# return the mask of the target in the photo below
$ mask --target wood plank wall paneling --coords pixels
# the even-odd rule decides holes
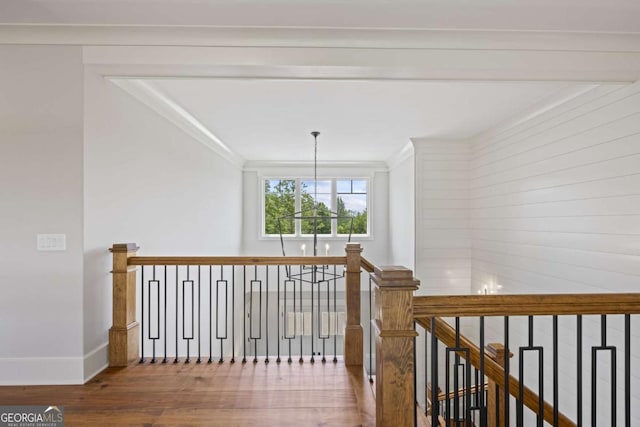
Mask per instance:
[[[471,237],[471,291],[476,292],[486,286],[498,293],[617,292],[638,292],[640,284],[640,83],[627,86],[599,86],[567,102],[509,128],[489,132],[472,141],[469,164],[469,218]],[[575,419],[576,401],[575,381],[576,319],[559,318],[560,410]],[[623,322],[619,316],[608,319],[608,342],[618,345],[618,375],[619,401],[623,400]],[[600,318],[584,318],[584,382],[590,382],[590,346],[600,344]],[[551,347],[551,317],[535,319],[534,335],[536,343]],[[640,424],[640,378],[636,370],[632,375],[632,425]],[[512,319],[509,337],[514,347],[526,339],[524,320]],[[640,364],[640,323],[635,318],[632,322],[632,363]],[[487,340],[501,340],[503,336],[503,319],[487,319]],[[607,399],[601,399],[598,409],[599,416],[606,417],[610,411]],[[545,351],[545,372],[549,375],[552,369],[551,351]],[[584,423],[590,424],[587,388]],[[545,382],[545,396],[552,397],[551,380]],[[607,368],[603,365],[599,374],[604,388]],[[518,361],[516,356],[512,362],[512,372],[517,372]],[[531,373],[531,384],[535,383],[536,369],[528,369]],[[624,414],[618,406],[618,420]]]
[[[471,248],[469,214],[469,162],[470,146],[467,142],[446,141],[416,140],[414,144],[415,152],[416,204],[416,276],[420,278],[422,285],[418,291],[420,295],[437,294],[469,294],[470,272],[470,252]]]

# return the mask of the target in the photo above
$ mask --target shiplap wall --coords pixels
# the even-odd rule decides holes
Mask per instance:
[[[415,165],[413,153],[390,168],[388,185],[389,189],[388,209],[389,213],[389,261],[391,265],[401,265],[415,270],[415,176],[414,169]]]
[[[414,140],[416,195],[416,240],[415,245],[416,275],[422,282],[417,294],[422,295],[447,294],[469,294],[471,243],[470,235],[468,178],[470,145],[466,142],[450,141]]]
[[[482,135],[472,142],[469,169],[470,222],[472,238],[471,261],[471,293],[482,289],[502,293],[637,292],[640,288],[640,83],[628,86],[599,86],[563,104],[519,124]],[[560,319],[560,411],[575,419],[576,401],[575,379],[577,375],[575,364],[576,340],[574,319]],[[589,422],[591,346],[600,342],[600,319],[585,318],[584,366],[583,377],[586,387],[585,423]],[[639,323],[634,320],[632,357],[633,425],[640,425],[640,392]],[[598,400],[598,425],[609,425],[609,395],[605,362],[599,373],[599,387],[603,394]],[[536,320],[535,335],[536,344],[551,345],[551,318]],[[622,318],[610,318],[609,343],[622,344]],[[549,375],[552,369],[551,350],[545,352],[545,399],[551,401],[553,395]],[[624,401],[623,346],[618,348],[618,401]],[[513,345],[526,339],[524,324],[514,318],[510,335]],[[501,321],[489,323],[488,335],[502,340],[503,328]],[[526,370],[532,389],[537,370],[529,365]],[[619,405],[618,425],[623,425],[623,414]],[[517,356],[512,362],[512,371],[517,372]]]

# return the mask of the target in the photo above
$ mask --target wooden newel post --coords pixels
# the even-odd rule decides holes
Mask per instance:
[[[116,367],[127,366],[129,362],[139,359],[139,344],[140,338],[139,325],[136,319],[136,268],[128,266],[128,258],[137,254],[138,246],[132,242],[122,244],[114,244],[110,250],[113,255],[113,287],[112,326],[109,331],[109,367]]]
[[[347,243],[345,248],[347,260],[346,273],[346,286],[345,293],[347,317],[344,335],[344,355],[345,365],[350,366],[363,366],[363,328],[361,324],[361,294],[360,290],[361,276],[361,255],[362,249],[360,243]]]
[[[377,330],[376,345],[376,426],[415,426],[415,411],[414,380],[415,376],[414,355],[414,339],[417,335],[413,322],[413,294],[420,284],[413,276],[413,272],[405,267],[389,266],[376,268],[372,276],[375,287],[375,315],[374,326]]]
[[[504,427],[509,425],[509,422],[505,420],[505,405],[509,403],[504,401],[504,390],[503,384],[498,384],[489,379],[487,386],[487,410],[488,426]],[[503,344],[499,343],[488,343],[485,348],[485,354],[503,368],[505,367],[505,349]],[[509,352],[509,359],[514,355]]]

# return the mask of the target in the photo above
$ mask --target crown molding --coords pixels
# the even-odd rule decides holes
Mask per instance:
[[[589,93],[601,87],[605,88],[608,87],[615,91],[616,85],[606,86],[594,84],[581,87],[577,87],[570,85],[562,89],[539,101],[535,104],[500,123],[470,138],[471,143],[475,143],[493,137],[513,129],[542,115],[564,104]]]
[[[107,78],[107,80],[113,83],[138,100],[149,107],[174,124],[186,133],[222,157],[238,168],[242,168],[245,160],[235,153],[205,126],[185,109],[157,88],[152,82],[136,79],[125,79]]]
[[[312,168],[315,165],[313,161],[282,160],[272,161],[250,160],[244,163],[243,171],[264,171],[270,169],[280,169]],[[387,172],[388,168],[387,163],[383,161],[353,161],[345,160],[343,161],[317,161],[318,166],[327,169],[351,169],[358,168],[376,171],[377,172]]]
[[[286,27],[159,26],[26,24],[0,24],[0,44],[86,45],[187,46],[268,47],[309,47],[413,49],[527,50],[611,52],[640,52],[640,33],[606,33],[496,30],[393,29]]]
[[[403,162],[414,155],[414,144],[410,141],[403,147],[397,152],[388,158],[386,162],[390,171],[397,167]]]

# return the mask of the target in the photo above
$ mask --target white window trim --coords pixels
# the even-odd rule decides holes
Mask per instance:
[[[265,180],[273,179],[296,180],[295,203],[295,211],[299,212],[301,208],[300,183],[303,180],[314,180],[313,176],[303,175],[279,174],[258,174],[258,183],[260,195],[259,233],[258,240],[280,240],[280,234],[265,234],[265,188],[264,184]],[[351,240],[373,240],[373,235],[372,204],[373,194],[372,189],[374,181],[374,175],[366,175],[359,174],[355,175],[329,175],[318,176],[318,180],[332,180],[332,190],[331,197],[332,209],[337,208],[337,180],[365,180],[367,184],[367,234],[353,234]],[[318,240],[331,241],[339,241],[344,240],[347,234],[337,234],[337,220],[332,220],[332,235],[318,235]],[[301,234],[301,222],[296,220],[296,235],[284,235],[283,239],[295,241],[297,240],[306,241],[313,235],[307,235]]]

